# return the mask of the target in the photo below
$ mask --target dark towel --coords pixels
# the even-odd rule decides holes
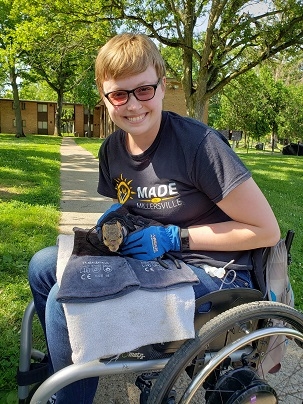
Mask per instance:
[[[84,302],[98,302],[119,297],[139,289],[151,290],[156,291],[162,289],[171,289],[186,285],[191,285],[200,282],[193,271],[182,261],[178,269],[174,262],[168,259],[164,261],[167,267],[162,266],[158,261],[144,261],[118,255],[112,256],[103,255],[101,251],[96,249],[87,239],[88,230],[78,228],[74,228],[74,243],[72,253],[67,263],[63,273],[57,298],[58,301],[63,302],[83,303]],[[100,243],[95,232],[89,234],[94,237],[94,243]]]
[[[112,256],[104,255],[106,251],[101,244],[96,232],[91,232],[87,230],[79,228],[74,228],[74,243],[72,253],[68,261],[62,276],[60,288],[56,299],[61,302],[93,302],[105,300],[118,297],[131,292],[139,288],[140,284],[134,272],[127,262],[124,257],[117,255]],[[86,239],[89,233],[90,242]]]
[[[101,256],[83,256],[79,257],[72,255],[67,264],[63,274],[59,291],[57,295],[57,300],[61,302],[73,302],[77,303],[86,302],[96,302],[119,297],[140,288],[140,283],[134,272],[127,262],[123,257]]]
[[[125,258],[135,273],[140,283],[140,289],[150,290],[174,288],[189,284],[193,285],[199,283],[199,279],[189,266],[179,260],[179,269],[173,261],[168,259],[164,260],[167,268],[159,263],[158,261],[149,261],[139,260],[128,257]]]

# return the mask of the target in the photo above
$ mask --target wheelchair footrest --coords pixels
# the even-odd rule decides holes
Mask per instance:
[[[45,357],[41,362],[37,363],[31,363],[30,365],[30,369],[27,371],[23,371],[17,370],[17,382],[18,386],[27,386],[38,383],[42,382],[48,378],[49,374],[49,370],[48,359],[46,355]]]

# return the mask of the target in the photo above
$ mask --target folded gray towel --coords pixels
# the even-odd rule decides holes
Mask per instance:
[[[193,287],[186,285],[173,290],[162,289],[155,292],[140,289],[115,299],[94,303],[81,304],[69,303],[63,303],[69,333],[69,337],[72,349],[72,359],[74,363],[84,363],[91,360],[122,354],[146,345],[193,338],[195,334],[194,327],[194,318],[195,304]]]

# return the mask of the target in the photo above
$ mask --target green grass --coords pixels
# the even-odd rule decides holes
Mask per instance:
[[[0,403],[13,402],[12,393],[7,396],[7,391],[16,389],[15,380],[19,351],[19,334],[22,315],[27,304],[31,299],[31,295],[27,280],[27,269],[30,258],[35,252],[44,247],[55,243],[58,232],[58,226],[60,214],[59,210],[61,193],[60,186],[60,149],[61,139],[49,136],[29,136],[17,139],[12,135],[6,135],[0,134],[0,206],[1,212],[0,219],[1,231],[0,254],[0,329],[1,333],[0,348]]]
[[[295,236],[291,250],[292,262],[290,269],[290,275],[295,295],[295,299],[296,307],[303,311],[303,283],[302,279],[303,259],[303,185],[303,156],[288,156],[277,153],[272,154],[264,152],[250,151],[248,155],[246,152],[238,152],[238,154],[252,173],[255,180],[264,193],[272,207],[280,226],[282,235],[286,235],[287,229],[295,230]]]
[[[90,152],[96,157],[98,157],[98,152],[101,145],[103,141],[103,139],[97,138],[93,138],[75,137],[74,139],[76,143],[80,146],[84,148]]]
[[[60,150],[61,138],[49,136],[29,136],[17,139],[12,135],[0,135],[0,205],[1,211],[0,220],[1,228],[0,255],[0,330],[1,334],[0,347],[0,403],[16,403],[16,389],[15,376],[18,363],[20,326],[23,312],[31,297],[27,279],[27,271],[28,263],[32,255],[41,248],[55,243],[58,232],[60,195]],[[252,150],[248,153],[244,150],[238,149],[238,154],[253,174],[256,181],[268,199],[278,219],[283,235],[289,229],[295,230],[296,234],[292,249],[293,262],[290,269],[291,279],[295,292],[297,308],[303,311],[303,282],[300,277],[303,264],[303,245],[302,241],[303,227],[303,189],[302,185],[303,175],[303,158]],[[75,138],[75,142],[97,156],[102,139]],[[37,323],[35,326],[36,344],[44,341]]]

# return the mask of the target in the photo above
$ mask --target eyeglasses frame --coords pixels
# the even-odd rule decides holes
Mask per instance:
[[[148,84],[139,86],[131,90],[117,90],[106,93],[103,94],[106,99],[114,106],[121,106],[126,104],[128,103],[130,94],[133,94],[137,101],[148,101],[154,98],[158,85],[160,84],[161,78],[159,78],[156,84]],[[152,97],[148,99],[144,100],[142,100],[138,99],[135,93],[135,91],[142,87],[153,87],[154,91],[154,93]],[[116,92],[120,92],[118,91],[122,91],[127,93],[127,101],[122,104],[116,104],[118,105],[113,104],[111,100],[109,99],[109,95]]]

